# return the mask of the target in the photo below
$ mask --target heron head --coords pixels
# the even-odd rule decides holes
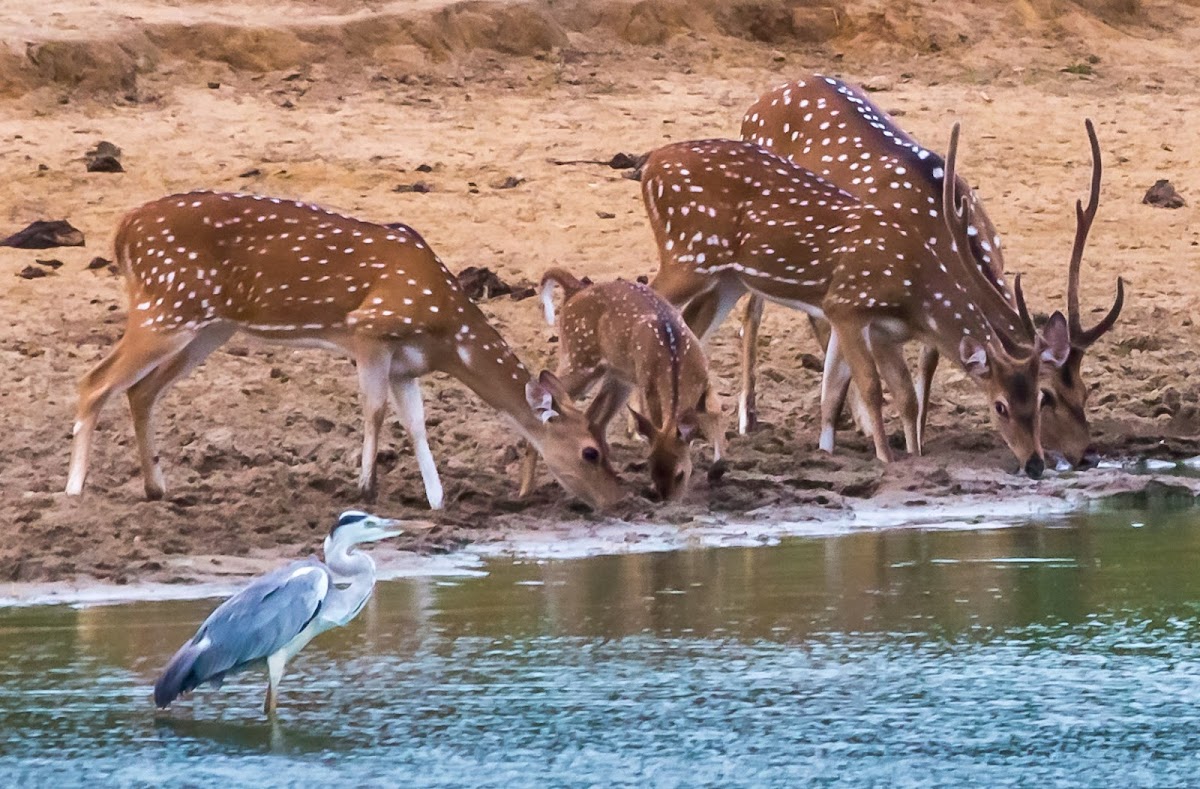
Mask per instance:
[[[396,536],[403,532],[398,527],[401,521],[381,517],[357,510],[347,510],[341,514],[330,532],[328,540],[335,540],[352,545],[367,542],[372,542]]]

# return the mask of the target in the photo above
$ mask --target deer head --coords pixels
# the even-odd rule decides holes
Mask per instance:
[[[585,413],[574,406],[558,378],[548,371],[542,371],[536,380],[530,381],[526,387],[526,398],[541,428],[531,432],[530,439],[545,460],[550,472],[563,487],[595,508],[602,509],[613,505],[625,495],[608,460],[604,446],[594,433]]]
[[[696,407],[687,409],[676,419],[670,417],[661,429],[657,428],[650,419],[630,407],[638,432],[646,438],[651,448],[648,463],[650,474],[654,488],[663,500],[674,500],[680,498],[688,488],[693,470],[690,447],[692,442],[700,435],[715,435],[717,415],[707,413],[705,407],[706,393]],[[703,424],[706,419],[713,420],[713,425],[707,432]]]

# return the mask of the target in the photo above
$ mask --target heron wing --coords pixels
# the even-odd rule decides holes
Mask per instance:
[[[319,562],[312,558],[292,563],[257,579],[223,603],[206,619],[191,643],[197,647],[205,646],[194,663],[193,672],[200,683],[217,675],[222,675],[245,664],[261,660],[282,648],[302,631],[318,612],[331,586],[328,570]]]

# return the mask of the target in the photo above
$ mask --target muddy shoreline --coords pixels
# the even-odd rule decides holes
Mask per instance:
[[[915,528],[974,529],[982,530],[1011,527],[1030,521],[1048,521],[1096,508],[1169,505],[1200,506],[1200,460],[1200,456],[1185,463],[1151,461],[1160,471],[1145,471],[1145,463],[1137,464],[1141,474],[1116,467],[1050,478],[1036,489],[1001,498],[985,494],[919,496],[896,489],[832,512],[820,506],[767,507],[737,516],[702,515],[680,525],[650,522],[628,522],[599,518],[589,523],[545,524],[533,529],[495,530],[455,550],[439,553],[398,549],[391,545],[372,546],[381,581],[403,578],[472,576],[486,573],[484,560],[501,557],[529,560],[560,560],[606,555],[723,547],[764,547],[790,537],[825,537],[852,532]],[[118,585],[92,576],[53,581],[0,584],[0,607],[43,605],[104,605],[143,600],[195,599],[228,596],[249,578],[278,566],[281,560],[269,550],[251,556],[193,555],[169,561],[173,582],[137,581]],[[410,534],[417,534],[433,525],[424,520],[410,522]]]

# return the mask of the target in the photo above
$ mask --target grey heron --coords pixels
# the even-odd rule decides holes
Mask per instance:
[[[344,511],[324,542],[324,563],[314,557],[293,562],[260,577],[221,604],[203,623],[195,635],[178,650],[154,685],[154,701],[158,708],[166,708],[176,697],[206,683],[218,688],[225,676],[266,663],[269,681],[263,712],[274,715],[278,687],[286,663],[319,633],[349,623],[361,610],[372,593],[375,582],[375,564],[367,554],[354,550],[356,545],[400,535],[399,522],[355,510]]]

